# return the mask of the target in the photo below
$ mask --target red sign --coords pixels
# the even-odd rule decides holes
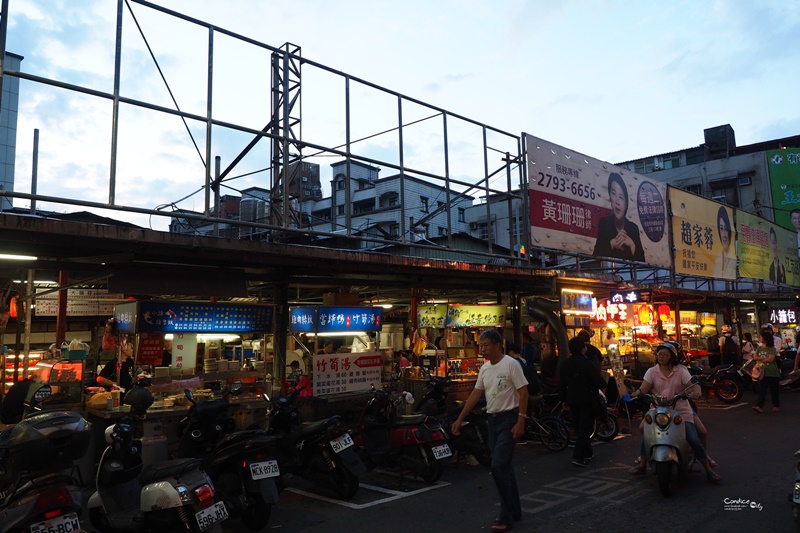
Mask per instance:
[[[139,341],[136,360],[138,365],[152,365],[161,366],[162,358],[164,347],[164,333],[141,333],[139,336]]]

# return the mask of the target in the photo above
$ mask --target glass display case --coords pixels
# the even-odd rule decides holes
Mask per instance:
[[[23,372],[24,360],[24,355],[6,354],[4,358],[5,360],[5,371],[4,394],[8,392],[9,388],[14,384],[14,379],[15,368],[17,371],[17,381],[20,381],[26,377],[30,377],[35,366],[39,361],[47,356],[47,352],[43,351],[31,351],[28,356],[27,373]]]
[[[32,381],[51,385],[51,396],[41,403],[42,408],[63,408],[67,409],[82,408],[83,396],[83,376],[84,366],[82,360],[69,361],[65,360],[48,359],[38,361],[31,371]]]

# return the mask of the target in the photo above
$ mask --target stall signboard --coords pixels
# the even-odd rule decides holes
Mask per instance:
[[[625,302],[615,302],[609,299],[599,301],[594,298],[594,312],[591,316],[591,320],[595,322],[619,321],[625,322],[629,319],[629,314],[632,310],[632,305]]]
[[[67,289],[67,303],[66,312],[67,316],[108,316],[113,314],[115,302],[125,301],[125,295],[116,293],[110,293],[105,289]],[[34,311],[37,316],[58,316],[58,292],[50,292],[41,296],[36,295]],[[39,293],[51,291],[51,289],[39,287],[35,290]]]
[[[440,328],[444,328],[447,316],[447,304],[441,303],[443,304],[431,304],[419,305],[417,311],[417,328],[423,328],[431,327]]]
[[[177,368],[193,368],[196,366],[197,352],[197,335],[190,333],[185,334],[181,333],[175,333],[173,339],[173,366]]]
[[[506,307],[502,305],[471,305],[449,304],[447,312],[447,321],[446,326],[455,328],[462,327],[490,327],[505,326],[506,322]]]
[[[680,318],[680,322],[682,325],[693,324],[697,324],[697,311],[686,310],[688,311],[679,311]]]
[[[623,291],[614,291],[610,293],[609,300],[614,303],[627,303],[629,304],[645,302],[649,301],[649,293],[637,290],[625,290]]]
[[[118,304],[114,306],[114,317],[116,324],[117,331],[120,333],[135,333],[137,330],[137,323],[136,319],[137,315],[138,301],[130,301],[124,303]]]
[[[382,328],[382,307],[319,307],[317,317],[317,332],[329,332],[346,334],[352,331],[380,331]]]
[[[594,310],[594,306],[593,293],[588,291],[584,291],[569,289],[561,289],[561,311],[566,314],[577,315],[585,315],[589,316],[593,314]]]
[[[165,337],[164,333],[148,332],[139,335],[136,357],[135,358],[137,365],[149,365],[160,366],[162,361]]]
[[[775,208],[775,222],[796,234],[797,251],[800,255],[800,148],[786,148],[788,149],[770,150],[766,152],[767,161],[772,193],[772,204]]]
[[[797,313],[796,308],[790,307],[788,308],[773,308],[770,310],[769,321],[770,323],[783,325],[788,324],[797,324]]]
[[[672,219],[672,230],[675,252],[674,268],[677,273],[731,280],[736,279],[736,255],[734,219],[734,209],[676,188],[668,187]]]
[[[381,387],[382,354],[378,352],[369,352],[365,353],[327,354],[318,354],[313,356],[313,396],[320,396],[358,391],[368,389],[373,386],[377,388]]]
[[[594,256],[636,261],[669,267],[671,263],[668,233],[665,184],[611,164],[592,158],[530,135],[525,134],[528,169],[531,230],[531,241],[533,245]]]
[[[188,302],[139,302],[136,325],[138,332],[184,332],[207,333],[236,333],[273,331],[274,306]]]
[[[741,277],[758,279],[797,286],[800,286],[800,262],[797,253],[797,242],[795,233],[758,217],[742,211],[737,211],[737,219],[739,268]]]
[[[290,308],[290,331],[297,332],[314,332],[316,325],[317,307],[296,307],[294,308]]]

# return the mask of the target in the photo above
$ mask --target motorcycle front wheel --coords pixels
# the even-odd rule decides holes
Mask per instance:
[[[715,385],[715,394],[721,402],[731,404],[736,403],[742,398],[743,391],[738,382],[730,377],[726,378],[723,378],[717,381]]]
[[[668,498],[671,494],[671,489],[674,478],[674,463],[670,462],[656,462],[655,468],[658,480],[659,489],[662,494]]]

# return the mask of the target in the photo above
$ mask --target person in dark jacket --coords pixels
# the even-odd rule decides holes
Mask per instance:
[[[570,357],[562,363],[560,371],[559,392],[561,400],[572,415],[573,423],[576,430],[576,443],[573,453],[572,464],[579,467],[588,466],[593,454],[590,442],[590,437],[598,406],[598,390],[605,388],[606,384],[601,376],[599,366],[596,362],[587,357],[587,347],[583,337],[579,335],[569,341]]]

